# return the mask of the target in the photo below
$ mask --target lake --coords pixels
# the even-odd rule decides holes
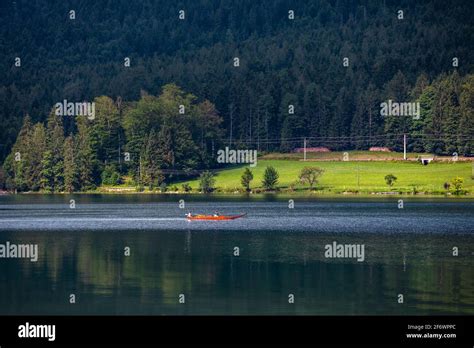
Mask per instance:
[[[335,198],[313,199],[294,198],[294,209],[289,208],[288,200],[269,195],[255,198],[158,195],[0,195],[0,243],[38,244],[38,260],[0,258],[0,314],[84,314],[179,315],[183,314],[308,315],[389,315],[474,314],[474,200],[404,199],[403,209],[399,209],[398,198]],[[245,217],[231,221],[186,221],[185,213],[213,213],[216,209],[222,214],[248,213]],[[363,262],[353,257],[327,257],[327,247],[335,245],[356,245],[364,247]],[[179,199],[184,199],[185,209],[179,207]],[[70,294],[74,294],[76,303],[70,304]],[[70,207],[71,199],[75,200],[75,208]],[[455,246],[459,254],[453,256]]]

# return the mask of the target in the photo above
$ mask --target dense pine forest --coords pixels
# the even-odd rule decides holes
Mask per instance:
[[[302,146],[302,137],[308,137],[310,146],[325,146],[333,150],[367,149],[371,146],[385,146],[397,151],[401,150],[401,135],[410,134],[409,151],[471,155],[474,151],[474,86],[472,1],[330,1],[249,0],[139,1],[17,1],[0,3],[0,68],[3,73],[0,89],[0,160],[3,164],[3,186],[16,190],[74,191],[91,189],[102,183],[116,184],[125,173],[151,187],[172,180],[185,173],[216,167],[215,151],[225,145],[251,148],[263,151],[289,151]],[[53,105],[64,100],[95,102],[96,116],[93,121],[83,117],[57,117]],[[420,117],[383,117],[380,104],[389,100],[420,103]]]

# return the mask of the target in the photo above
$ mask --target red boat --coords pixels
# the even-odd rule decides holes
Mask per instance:
[[[245,214],[237,215],[211,215],[191,215],[187,216],[187,219],[190,220],[233,220],[242,217],[246,215],[246,212]]]

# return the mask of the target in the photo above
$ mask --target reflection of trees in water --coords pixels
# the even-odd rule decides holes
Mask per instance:
[[[7,275],[13,288],[54,288],[55,293],[74,290],[79,294],[85,290],[95,295],[116,296],[131,294],[145,304],[149,302],[175,310],[179,293],[186,294],[187,305],[197,313],[214,308],[219,311],[246,311],[259,310],[263,313],[281,310],[279,299],[294,293],[296,298],[294,310],[298,313],[333,313],[337,314],[356,313],[474,313],[474,268],[467,251],[474,250],[474,240],[471,236],[415,235],[378,235],[372,234],[346,235],[309,234],[285,232],[239,232],[197,231],[194,236],[188,231],[85,232],[31,233],[22,232],[7,237],[12,242],[38,243],[40,256],[38,263],[14,261],[21,268],[9,269]],[[334,242],[352,244],[365,243],[365,262],[360,263],[353,259],[324,259],[324,245]],[[404,293],[405,305],[398,305],[395,298],[398,293]],[[461,246],[459,257],[452,256],[452,245]],[[240,256],[232,257],[233,246],[240,246]],[[124,256],[124,246],[131,247],[131,257]],[[235,303],[226,307],[224,301]],[[8,268],[4,262],[0,268]],[[199,296],[199,302],[193,296]]]
[[[191,253],[191,230],[188,229],[185,236],[185,249],[184,247],[185,253]]]

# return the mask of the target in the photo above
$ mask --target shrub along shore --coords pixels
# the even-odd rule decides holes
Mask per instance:
[[[474,197],[473,163],[468,161],[450,162],[445,161],[433,162],[425,166],[415,161],[342,161],[314,160],[305,162],[298,160],[260,159],[255,167],[244,165],[234,166],[212,172],[204,181],[204,189],[202,176],[186,181],[182,181],[151,189],[147,187],[137,185],[126,179],[123,185],[104,185],[92,192],[111,193],[159,193],[174,194],[178,193],[197,194],[207,193],[220,194],[256,194],[275,193],[289,195],[329,196],[334,195],[374,195],[378,196],[397,195],[418,195]],[[274,168],[277,174],[276,181],[273,186],[265,188],[263,183],[266,169],[270,167]],[[311,183],[308,179],[308,168],[314,168],[318,169],[311,187]],[[306,176],[300,177],[305,168]],[[246,178],[243,183],[244,173]]]
[[[341,160],[343,153],[319,154],[308,154],[307,161],[302,161],[302,154],[284,154],[270,153],[258,159],[256,166],[242,165],[234,165],[213,171],[205,171],[185,181],[182,180],[151,187],[135,181],[129,176],[120,177],[120,184],[103,184],[94,189],[80,192],[88,194],[100,193],[115,194],[127,194],[136,193],[151,194],[155,193],[170,194],[250,194],[254,195],[272,193],[291,196],[344,196],[365,195],[385,197],[391,195],[474,197],[474,163],[467,157],[455,162],[445,158],[438,158],[426,166],[413,159],[423,155],[408,153],[409,161],[402,161],[399,153],[384,154],[383,159],[378,153],[349,152],[349,158],[357,160],[347,161]],[[39,194],[50,193],[39,190]],[[62,194],[67,192],[54,192]]]
[[[448,195],[471,196],[474,191],[473,168],[472,162],[459,162],[455,163],[439,162],[433,162],[425,167],[418,162],[405,161],[366,161],[362,162],[338,161],[315,161],[307,162],[291,160],[259,160],[256,168],[249,168],[253,176],[249,186],[252,193],[264,193],[268,191],[263,184],[264,174],[267,167],[273,167],[278,173],[277,183],[271,191],[294,194],[302,193],[316,195],[351,194],[375,194]],[[214,192],[230,193],[239,192],[246,192],[240,180],[247,166],[240,166],[218,171],[214,178]],[[307,180],[301,180],[301,174],[304,168],[317,168],[322,170],[312,188]],[[190,187],[192,192],[199,191],[200,185],[200,179],[196,179],[175,185],[181,191],[185,187]],[[390,175],[396,178],[389,183],[386,178]]]

